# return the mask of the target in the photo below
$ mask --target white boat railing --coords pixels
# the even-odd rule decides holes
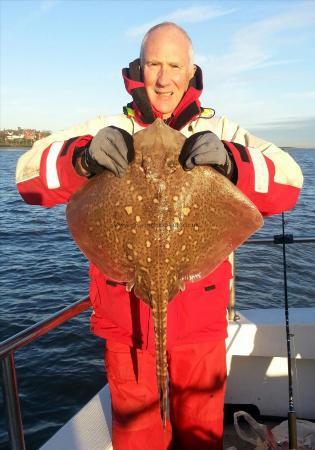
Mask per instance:
[[[76,316],[91,306],[89,298],[85,298],[65,308],[46,319],[37,323],[8,339],[4,341],[0,344],[0,356],[2,373],[3,387],[3,395],[7,417],[9,441],[11,450],[26,450],[25,443],[18,388],[16,371],[14,361],[14,352],[33,342],[51,330],[66,322],[70,319]]]

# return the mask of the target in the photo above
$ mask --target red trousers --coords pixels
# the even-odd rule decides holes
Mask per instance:
[[[107,342],[105,353],[105,361],[112,403],[112,438],[114,450],[223,450],[223,413],[226,378],[226,363],[225,340],[183,345],[175,347],[168,354],[170,419],[164,432],[160,415],[155,366],[155,355],[150,352],[131,348],[125,345],[112,342]]]

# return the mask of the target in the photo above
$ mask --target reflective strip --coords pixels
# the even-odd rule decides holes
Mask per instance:
[[[60,183],[58,175],[57,166],[57,159],[60,151],[64,143],[63,141],[61,142],[54,142],[51,146],[50,150],[49,150],[46,162],[46,175],[47,187],[50,189],[55,189],[60,187]]]
[[[255,191],[261,193],[267,193],[268,191],[269,177],[269,173],[267,165],[262,152],[254,148],[248,147],[248,150],[250,154],[254,168],[254,176],[255,180],[254,187]]]

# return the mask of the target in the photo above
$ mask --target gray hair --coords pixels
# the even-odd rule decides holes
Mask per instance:
[[[143,39],[141,44],[140,55],[140,63],[142,67],[144,60],[144,50],[146,42],[150,34],[154,31],[160,28],[167,27],[173,27],[175,28],[183,34],[186,38],[188,42],[189,48],[188,47],[189,59],[189,64],[192,66],[194,63],[194,53],[191,39],[185,30],[176,24],[172,22],[162,22],[150,28],[145,35]]]

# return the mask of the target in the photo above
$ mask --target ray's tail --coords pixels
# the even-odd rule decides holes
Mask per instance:
[[[157,384],[160,402],[161,417],[162,419],[164,430],[166,426],[167,408],[167,401],[168,397],[167,386],[167,377],[168,373],[167,364],[166,341],[167,333],[167,314],[168,296],[161,292],[151,296],[151,303],[153,315],[155,336],[156,360],[156,364]]]

